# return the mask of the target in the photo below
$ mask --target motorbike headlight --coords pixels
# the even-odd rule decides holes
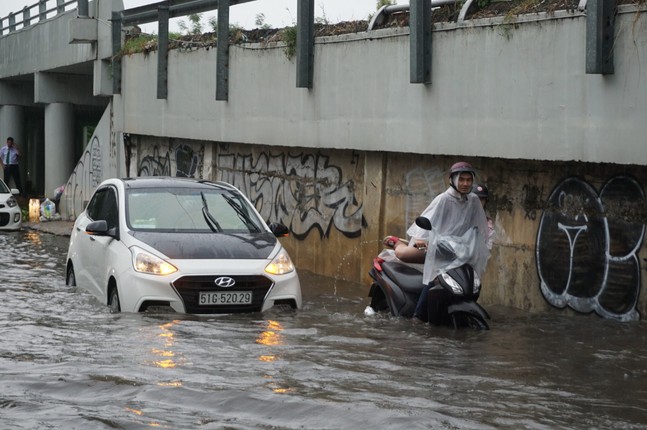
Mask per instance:
[[[152,254],[137,247],[132,247],[131,250],[133,267],[136,272],[158,275],[168,275],[177,271],[178,270],[175,266]]]
[[[446,273],[442,273],[441,275],[444,282],[451,287],[453,292],[458,295],[463,295],[464,293],[463,289],[451,276]]]
[[[17,205],[17,201],[14,196],[10,196],[6,201],[7,206],[11,207],[15,207]]]
[[[283,248],[279,253],[265,268],[265,272],[274,275],[280,275],[289,273],[295,270],[294,266],[289,256]]]

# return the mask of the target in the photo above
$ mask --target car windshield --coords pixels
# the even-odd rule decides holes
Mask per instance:
[[[2,181],[0,181],[0,194],[3,194],[10,193],[10,191],[7,185]]]
[[[168,188],[149,188],[145,189],[130,189],[126,195],[126,216],[128,227],[133,230],[148,231],[183,232],[208,232],[241,233],[260,232],[264,230],[256,214],[245,200],[239,195],[230,191],[218,189]]]

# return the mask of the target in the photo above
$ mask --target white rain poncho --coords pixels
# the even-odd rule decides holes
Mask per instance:
[[[425,231],[414,224],[408,229],[407,234],[414,240],[424,240],[428,242],[424,268],[423,283],[428,284],[439,274],[468,262],[481,278],[489,257],[489,251],[486,244],[488,229],[486,216],[478,197],[474,194],[462,195],[452,188],[436,197],[421,215],[431,220],[432,232]],[[442,240],[454,250],[456,257],[446,258],[437,253],[438,245]]]

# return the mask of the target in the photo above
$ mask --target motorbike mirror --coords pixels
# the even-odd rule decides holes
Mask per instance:
[[[432,230],[432,226],[430,220],[425,217],[421,216],[416,218],[415,222],[417,226],[425,230]]]

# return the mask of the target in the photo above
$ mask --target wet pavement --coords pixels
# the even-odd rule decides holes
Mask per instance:
[[[45,222],[23,223],[23,229],[37,231],[56,235],[61,236],[70,236],[74,223],[75,222],[69,221],[49,221]]]
[[[0,316],[0,429],[186,429],[562,429],[644,429],[647,418],[647,329],[645,322],[619,323],[592,317],[555,312],[533,316],[510,308],[490,308],[492,330],[480,332],[430,328],[387,316],[364,317],[368,287],[300,272],[305,306],[299,312],[275,310],[263,314],[206,316],[167,314],[112,314],[86,292],[64,285],[65,259],[70,224],[49,222],[20,232],[0,234],[0,259],[3,263]]]

